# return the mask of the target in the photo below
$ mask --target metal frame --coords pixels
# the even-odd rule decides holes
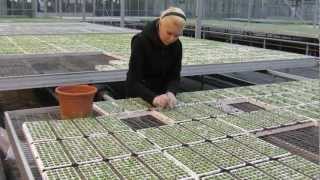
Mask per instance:
[[[11,143],[13,151],[15,155],[17,162],[18,167],[21,174],[21,179],[30,180],[38,179],[38,177],[33,176],[35,175],[32,168],[34,168],[34,167],[30,165],[29,160],[25,153],[24,147],[23,147],[21,139],[18,136],[18,130],[22,131],[22,127],[21,125],[21,129],[17,129],[17,125],[14,125],[13,120],[10,115],[32,114],[39,113],[47,113],[52,112],[59,111],[59,108],[56,106],[52,106],[54,107],[50,107],[38,108],[21,110],[9,111],[4,112],[5,118],[5,126],[7,130],[9,139]],[[102,115],[103,114],[95,105],[93,108],[95,112],[96,112]],[[47,117],[52,119],[52,117],[48,115],[49,116]]]
[[[122,70],[106,71],[97,72],[99,71],[87,71],[71,73],[62,73],[52,74],[36,75],[16,76],[0,78],[0,91],[9,90],[27,89],[32,88],[48,87],[52,87],[62,85],[80,84],[87,83],[97,83],[110,82],[125,81],[126,77],[127,69]],[[202,65],[195,65],[183,66],[182,69],[181,76],[205,75],[210,74],[230,73],[235,72],[251,71],[271,69],[291,68],[316,66],[319,63],[313,58],[308,58],[306,59],[278,60],[270,61],[245,62],[239,63],[218,64]]]

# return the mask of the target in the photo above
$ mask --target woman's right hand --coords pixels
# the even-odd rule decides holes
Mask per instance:
[[[156,96],[153,100],[153,104],[155,107],[166,108],[169,104],[169,97],[165,94],[161,94],[163,95]]]

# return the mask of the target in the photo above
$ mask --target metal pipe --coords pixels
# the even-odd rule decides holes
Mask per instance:
[[[93,8],[92,16],[95,16],[96,14],[96,0],[92,0],[92,4]]]
[[[44,0],[44,10],[45,16],[47,16],[47,12],[48,8],[47,10],[48,3],[48,0]]]
[[[196,3],[196,17],[195,32],[195,38],[201,39],[201,29],[202,23],[201,25],[202,21],[202,11],[203,9],[202,4],[202,0],[197,0]]]
[[[63,3],[61,2],[64,0],[59,0],[59,16],[62,17],[63,16],[62,13],[62,7]]]
[[[82,4],[81,2],[82,6],[82,21],[85,21],[86,17],[86,0],[82,0]]]
[[[121,17],[120,22],[120,27],[124,27],[125,25],[125,0],[120,0],[120,13]]]
[[[58,0],[55,0],[55,11],[57,17],[58,15]]]
[[[251,21],[252,12],[253,6],[253,0],[249,0],[248,9],[248,23],[252,22]]]
[[[148,0],[145,0],[144,3],[144,12],[145,10],[144,15],[147,16],[148,16]]]

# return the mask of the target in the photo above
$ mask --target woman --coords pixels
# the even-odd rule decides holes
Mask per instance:
[[[132,38],[131,45],[131,54],[129,66],[129,70],[127,74],[127,95],[130,97],[142,97],[143,99],[157,107],[163,108],[175,106],[176,102],[175,94],[180,80],[180,76],[182,56],[182,45],[178,37],[182,35],[183,29],[186,23],[186,18],[184,13],[180,8],[171,7],[163,12],[159,18],[148,24],[146,26],[142,32],[137,34]]]

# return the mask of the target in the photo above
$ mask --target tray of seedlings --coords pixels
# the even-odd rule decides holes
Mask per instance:
[[[129,149],[130,149],[132,153],[137,154],[142,154],[152,152],[156,150],[156,146],[155,146],[148,141],[148,140],[137,133],[132,131],[128,131],[124,132],[120,132],[114,133],[114,136],[123,144]]]
[[[150,141],[156,145],[159,149],[164,149],[181,146],[182,144],[182,143],[173,137],[158,128],[146,128],[148,129],[143,129],[138,131],[138,133],[142,134],[144,136]]]
[[[81,180],[81,177],[77,171],[74,167],[66,167],[64,168],[54,169],[46,171],[42,174],[42,178],[45,180]]]
[[[200,94],[202,98],[201,101],[204,102],[208,102],[215,101],[220,99],[224,99],[226,97],[218,93],[214,90],[204,90],[202,91],[193,92],[199,94]]]
[[[201,120],[200,123],[204,124],[212,128],[225,134],[226,135],[231,136],[235,136],[240,135],[246,133],[246,132],[237,127],[230,125],[220,120],[220,118],[211,118],[209,119]]]
[[[299,103],[295,101],[287,99],[288,98],[281,97],[283,96],[276,94],[278,95],[273,94],[275,95],[270,95],[264,96],[254,97],[258,100],[263,102],[264,103],[272,105],[278,107],[285,107],[294,105],[298,105]]]
[[[245,130],[250,132],[259,131],[263,130],[262,124],[260,123],[255,122],[253,119],[244,119],[237,116],[232,115],[221,117],[218,118],[224,122],[229,123],[238,127]]]
[[[284,88],[286,87],[282,87],[282,83],[278,84],[271,84],[259,85],[251,86],[250,88],[254,90],[258,93],[258,96],[269,95],[277,94],[282,93],[289,93],[293,92],[289,89]]]
[[[182,126],[186,128],[192,132],[202,137],[207,140],[215,140],[219,139],[226,138],[226,135],[223,133],[214,129],[213,129],[206,125],[201,123],[198,121],[190,121],[192,122],[188,122],[180,124]]]
[[[128,131],[132,131],[132,129],[120,120],[118,117],[114,116],[101,116],[96,118],[99,123],[106,129],[110,132],[117,132]]]
[[[176,147],[178,148],[169,149],[164,152],[167,156],[172,157],[175,159],[186,168],[188,168],[191,173],[192,171],[194,175],[195,174],[199,177],[207,175],[209,175],[217,173],[221,171],[222,170],[213,163],[201,155],[199,154],[187,147]]]
[[[111,164],[120,175],[123,179],[137,180],[146,179],[151,180],[155,179],[159,179],[159,177],[142,163],[134,157],[128,157],[128,158],[112,160],[110,162]]]
[[[50,126],[47,121],[33,121],[31,122],[24,122],[22,126],[24,134],[29,144],[37,142],[47,141],[56,140],[56,137]]]
[[[176,138],[178,140],[184,144],[192,144],[202,142],[206,140],[202,137],[196,134],[191,131],[190,131],[182,126],[178,125],[173,125],[169,126],[170,125],[166,126],[161,126],[159,129],[163,131],[171,136]]]
[[[200,93],[192,92],[184,92],[182,93],[178,93],[176,97],[179,102],[181,102],[189,104],[199,103],[203,101],[202,100],[206,101],[208,100],[204,95],[203,97]]]
[[[252,166],[248,166],[233,170],[231,172],[232,176],[233,175],[237,178],[243,180],[259,180],[263,179],[264,180],[274,180],[274,178],[270,176],[258,169]]]
[[[235,115],[243,113],[244,112],[240,109],[232,105],[232,104],[236,104],[241,103],[244,101],[246,101],[246,99],[242,98],[232,99],[226,99],[220,100],[210,104],[210,106],[211,106],[223,112],[224,112],[225,115],[232,114],[230,115]],[[215,117],[217,116],[212,116]]]
[[[318,114],[320,114],[320,109],[318,108],[320,104],[320,101],[317,101],[307,104],[308,107],[306,107],[310,109],[309,110]]]
[[[239,117],[243,120],[253,124],[258,127],[267,128],[276,128],[282,125],[274,119],[270,118],[270,113],[266,112],[268,111],[260,110],[260,111],[256,111],[248,113],[243,113],[238,115],[238,117]]]
[[[270,161],[266,162],[255,165],[256,167],[271,176],[272,176],[277,179],[287,179],[294,180],[296,179],[311,180],[311,178],[283,164],[276,161]]]
[[[268,160],[269,158],[265,155],[255,150],[250,148],[245,145],[238,142],[232,139],[225,139],[215,142],[213,142],[213,144],[228,152],[237,157],[249,163],[256,163]]]
[[[57,141],[49,141],[45,142],[41,142],[33,143],[31,146],[32,152],[35,160],[41,172],[42,172],[46,170],[64,167],[73,165],[72,164],[72,163],[65,151],[62,145]]]
[[[206,176],[201,178],[201,180],[235,180],[237,179],[228,173],[226,172],[222,172],[224,173],[220,173],[213,175]]]
[[[314,179],[319,179],[320,177],[320,165],[309,161],[299,156],[293,155],[295,156],[291,156],[280,159],[279,162],[280,162],[291,168],[296,170]]]
[[[115,100],[115,103],[127,112],[131,112],[144,111],[149,110],[147,109],[151,108],[151,105],[142,99],[140,98],[130,98],[128,99],[123,99]]]
[[[282,96],[289,99],[294,100],[299,102],[299,104],[302,104],[309,103],[315,100],[313,95],[308,94],[298,91],[294,93],[282,93],[281,96]]]
[[[258,92],[253,89],[249,87],[236,87],[238,88],[233,88],[228,90],[233,92],[232,93],[236,94],[240,94],[240,95],[245,97],[256,96],[258,95]]]
[[[176,164],[173,159],[168,158],[162,153],[156,152],[158,153],[153,153],[139,156],[138,158],[142,160],[141,161],[155,172],[163,179],[185,179],[183,180],[189,179],[193,179],[192,174],[186,169],[184,169]]]
[[[222,111],[217,107],[213,104],[207,103],[201,103],[199,104],[198,104],[194,106],[197,110],[201,112],[202,115],[203,113],[205,117],[217,117],[226,115],[226,113]],[[202,119],[204,119],[203,117]]]
[[[276,112],[281,111],[283,110],[272,109],[272,110],[265,111],[261,111],[257,112],[254,114],[256,117],[256,121],[257,121],[262,124],[263,124],[263,127],[268,128],[277,128],[283,125],[291,125],[296,123],[291,121],[292,120],[287,120],[284,118],[280,117],[279,113]]]
[[[307,105],[302,105],[289,108],[289,110],[290,110],[298,114],[300,114],[306,117],[318,119],[320,119],[319,104],[305,104]]]
[[[270,116],[272,118],[284,125],[290,125],[298,123],[308,122],[312,121],[311,119],[300,115],[296,113],[289,110],[281,109],[276,109],[272,110],[269,110],[270,114],[274,114]]]
[[[118,105],[113,101],[107,100],[109,101],[106,101],[94,102],[94,105],[99,109],[107,113],[108,114],[116,114],[124,112],[124,109]]]
[[[302,89],[302,91],[299,87],[299,91],[296,93],[299,93],[300,96],[300,93],[305,95],[309,98],[310,98],[311,101],[319,101],[320,99],[320,97],[317,95],[320,93],[313,93],[315,92],[319,92],[320,90],[320,89],[316,87],[312,87],[307,89]]]
[[[191,118],[186,116],[179,111],[177,111],[177,106],[176,108],[170,109],[163,109],[159,111],[162,114],[168,118],[174,121],[175,122],[179,123],[180,122],[190,121],[192,120]]]
[[[89,137],[88,140],[94,145],[96,149],[103,158],[107,160],[112,159],[120,158],[130,156],[131,154],[132,153],[111,135],[105,134],[104,135],[100,135]]]
[[[291,153],[284,149],[280,148],[260,139],[255,137],[251,135],[242,135],[244,136],[239,136],[234,138],[235,140],[240,142],[240,143],[244,144],[249,147],[253,149],[266,155],[271,158],[278,158],[287,156],[291,154]]]
[[[79,166],[78,167],[80,173],[84,179],[101,179],[116,180],[120,180],[120,179],[107,163],[102,161],[103,162],[92,163]]]
[[[81,132],[75,125],[71,120],[52,120],[54,121],[49,121],[49,123],[53,128],[56,134],[59,139],[77,138],[84,136],[83,135]]]
[[[81,165],[79,164],[84,164],[92,162],[97,162],[102,160],[102,158],[95,149],[89,142],[87,139],[83,138],[72,138],[74,139],[62,140],[62,143],[66,149],[66,150],[68,154],[76,164]]]
[[[197,120],[209,118],[210,116],[210,114],[205,113],[207,112],[201,111],[198,107],[197,108],[198,104],[195,105],[183,106],[176,107],[176,110],[183,114],[185,116],[190,118],[191,119]],[[201,107],[203,107],[202,105]],[[209,108],[208,106],[207,108]]]
[[[223,150],[219,148],[211,143],[206,143],[208,142],[204,143],[203,143],[192,145],[190,147],[192,150],[200,154],[222,169],[228,170],[233,169],[244,166],[247,164],[242,160]]]
[[[196,91],[192,92],[184,92],[188,94],[186,95],[190,95],[192,99],[192,102],[196,103],[201,102],[205,102],[212,101],[211,96],[208,96],[210,95],[206,92],[208,91]]]
[[[109,132],[105,129],[103,127],[95,118],[78,118],[80,119],[76,119],[72,120],[73,122],[85,136],[89,136],[101,134],[105,134]]]
[[[227,88],[225,89],[216,89],[211,91],[213,91],[221,96],[223,96],[225,97],[220,99],[227,99],[240,97],[240,95],[233,93],[232,90],[229,90],[233,88]]]

